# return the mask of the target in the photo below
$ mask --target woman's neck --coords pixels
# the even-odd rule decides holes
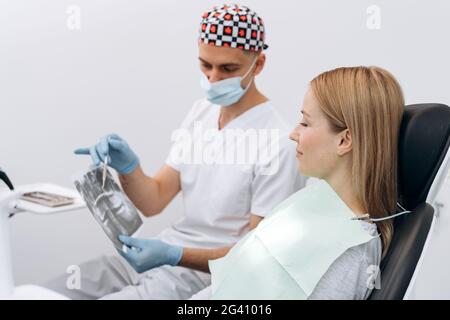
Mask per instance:
[[[353,212],[357,216],[362,216],[367,213],[362,203],[359,199],[353,187],[351,177],[352,175],[350,170],[346,168],[342,168],[334,171],[334,172],[324,179],[333,189],[344,202]]]

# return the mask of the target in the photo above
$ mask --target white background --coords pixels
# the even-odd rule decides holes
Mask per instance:
[[[197,35],[201,14],[212,5],[222,3],[217,1],[126,0],[0,0],[0,104],[2,121],[0,125],[0,165],[17,185],[38,182],[52,182],[71,187],[70,175],[88,167],[90,159],[72,155],[75,148],[90,145],[107,133],[116,132],[126,138],[139,155],[145,171],[153,175],[160,167],[168,154],[171,133],[178,125],[195,100],[201,97],[197,56]],[[340,66],[377,65],[388,69],[398,78],[404,89],[407,103],[438,102],[450,104],[450,89],[448,78],[450,67],[450,2],[445,0],[419,1],[368,1],[362,0],[330,1],[305,1],[291,0],[265,1],[247,0],[246,4],[263,16],[267,30],[267,67],[256,82],[264,93],[269,96],[291,124],[295,124],[301,102],[309,81],[320,72]],[[16,283],[39,283],[54,275],[65,272],[68,266],[102,254],[114,253],[113,247],[86,209],[55,216],[21,215],[12,220],[13,259]],[[159,216],[148,220],[145,229],[147,235],[154,234],[182,215],[182,203],[179,197]],[[367,27],[367,7],[377,5],[381,10],[381,30],[372,30]],[[67,27],[69,15],[66,11],[70,5],[77,5],[81,11],[81,30],[72,30]]]

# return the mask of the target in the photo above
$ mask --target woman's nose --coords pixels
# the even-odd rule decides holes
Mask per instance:
[[[293,141],[298,142],[298,135],[297,128],[296,128],[290,133],[289,138]]]

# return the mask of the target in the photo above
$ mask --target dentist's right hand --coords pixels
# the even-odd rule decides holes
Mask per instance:
[[[110,134],[100,139],[98,143],[88,148],[80,148],[75,150],[74,153],[78,155],[90,155],[94,164],[98,166],[104,161],[105,157],[108,157],[108,165],[119,173],[122,174],[128,174],[134,171],[139,166],[139,160],[137,156],[130,147],[126,141],[116,134]]]

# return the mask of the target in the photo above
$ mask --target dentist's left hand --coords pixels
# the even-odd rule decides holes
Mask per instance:
[[[119,249],[118,251],[138,273],[142,273],[151,269],[165,265],[176,266],[181,260],[183,253],[183,248],[181,247],[170,245],[159,240],[151,239],[138,239],[122,235],[118,237],[122,243],[129,247],[126,253]]]

